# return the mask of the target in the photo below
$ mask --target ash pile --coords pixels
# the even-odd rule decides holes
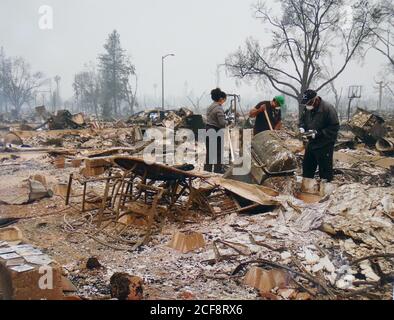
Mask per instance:
[[[142,151],[155,142],[143,140],[143,132],[152,126],[165,129],[175,122],[175,130],[185,127],[197,129],[204,126],[202,117],[182,109],[163,113],[155,110],[138,114],[126,120],[101,123],[95,120],[71,116],[79,127],[49,128],[50,123],[32,130],[8,129],[2,132],[3,149],[0,158],[0,174],[4,183],[0,189],[0,249],[7,253],[0,254],[0,264],[22,276],[26,272],[34,272],[40,261],[21,259],[10,253],[18,254],[14,246],[32,242],[48,257],[53,257],[61,267],[60,287],[63,299],[264,299],[277,300],[392,299],[394,251],[393,125],[391,120],[359,109],[349,123],[342,126],[334,155],[335,179],[330,183],[316,179],[302,179],[301,172],[304,144],[296,132],[288,129],[264,132],[253,138],[251,151],[252,167],[249,174],[240,177],[233,174],[234,164],[229,165],[224,175],[203,172],[201,164],[191,165],[183,160],[170,166],[155,161],[145,163]],[[204,153],[204,146],[196,145],[197,153]],[[61,123],[69,123],[70,114],[62,113],[66,120]],[[10,228],[19,228],[14,232],[4,232]]]

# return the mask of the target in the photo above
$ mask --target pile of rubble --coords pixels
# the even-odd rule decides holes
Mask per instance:
[[[259,296],[269,299],[342,299],[357,298],[372,299],[378,298],[391,299],[392,265],[392,221],[386,212],[392,212],[394,193],[387,194],[378,188],[367,190],[358,184],[344,188],[338,188],[327,202],[311,205],[291,197],[280,198],[282,206],[274,211],[251,216],[234,213],[214,219],[206,219],[185,227],[177,226],[172,223],[163,225],[162,232],[154,235],[151,242],[137,251],[126,255],[114,252],[100,259],[105,268],[96,274],[84,270],[79,263],[71,263],[65,266],[75,280],[84,284],[78,294],[91,296],[96,280],[109,282],[113,272],[123,272],[140,277],[144,282],[145,298],[158,298],[183,299],[185,295],[197,299],[252,299]],[[357,197],[364,197],[365,202],[356,207],[352,204]],[[105,298],[105,292],[92,294],[97,298]],[[370,205],[371,201],[380,198],[381,202]],[[359,209],[365,212],[360,218]]]
[[[164,127],[177,129],[182,128],[186,128],[190,129],[194,131],[205,128],[203,117],[201,115],[195,114],[190,110],[186,108],[181,108],[178,110],[158,110],[142,111],[130,117],[126,122],[128,124],[141,126],[145,127],[160,126]]]
[[[394,253],[393,242],[394,199],[393,176],[394,161],[389,147],[393,131],[375,115],[360,110],[341,133],[334,156],[336,176],[332,183],[300,178],[304,144],[292,130],[265,132],[254,137],[251,150],[252,170],[247,176],[234,176],[232,164],[224,176],[203,172],[199,164],[180,163],[169,166],[157,162],[147,163],[142,156],[142,150],[154,141],[143,141],[143,129],[152,125],[165,127],[172,121],[177,129],[195,125],[193,114],[185,110],[174,112],[151,111],[134,116],[127,121],[108,124],[99,128],[35,131],[11,130],[3,134],[3,150],[0,154],[0,174],[5,182],[0,189],[0,267],[10,280],[0,281],[0,291],[6,299],[25,298],[26,290],[20,296],[13,295],[24,280],[11,280],[29,278],[40,266],[39,261],[24,257],[33,251],[51,261],[50,256],[60,262],[58,293],[55,298],[31,288],[31,299],[218,299],[390,299],[392,294]],[[18,225],[17,239],[7,231],[13,223]],[[197,146],[198,153],[204,150],[204,146]],[[13,285],[5,288],[5,281]]]

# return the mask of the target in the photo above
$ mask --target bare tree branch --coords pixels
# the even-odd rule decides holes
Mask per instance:
[[[382,19],[379,5],[372,4],[367,0],[351,0],[352,8],[352,18],[350,22],[346,14],[344,0],[281,0],[281,14],[273,15],[264,2],[259,2],[254,6],[256,18],[261,20],[270,26],[273,37],[272,43],[264,48],[261,48],[257,40],[247,40],[245,49],[240,49],[226,58],[226,65],[231,74],[235,77],[242,78],[261,79],[267,81],[277,90],[296,99],[300,98],[303,91],[312,86],[318,91],[326,86],[339,77],[346,68],[348,64],[355,56],[364,51],[363,47],[378,29]],[[338,56],[342,56],[343,60],[328,79],[322,72],[325,61],[331,52],[336,52]],[[288,69],[287,61],[291,63]]]
[[[30,65],[22,58],[6,58],[3,56],[2,67],[0,71],[0,83],[2,83],[2,92],[11,104],[14,106],[17,116],[19,116],[22,106],[30,102],[34,97],[36,91],[42,84],[43,75],[39,72],[32,74]]]

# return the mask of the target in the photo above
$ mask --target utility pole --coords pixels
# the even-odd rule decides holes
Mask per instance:
[[[219,89],[220,86],[221,78],[220,68],[222,67],[224,67],[227,65],[223,64],[218,64],[216,70],[216,85]]]
[[[159,104],[157,97],[157,92],[158,84],[156,83],[153,85],[154,89],[154,103],[155,107],[157,102],[158,103],[157,107]]]
[[[162,108],[163,112],[165,110],[164,103],[165,98],[164,93],[164,62],[165,58],[166,58],[170,56],[175,56],[175,54],[168,54],[164,56],[162,56]]]
[[[218,65],[216,72],[216,87],[219,88],[220,86],[220,65]]]
[[[55,108],[54,103],[52,85],[52,78],[49,78],[44,81],[50,84],[48,90],[37,91],[40,92],[48,92],[49,94],[49,103],[53,104],[52,105],[52,112],[55,112]],[[43,97],[43,102],[45,98],[46,97]],[[43,105],[45,104],[44,102]]]
[[[379,87],[377,88],[379,91],[378,109],[378,111],[381,111],[382,105],[383,88],[384,88],[383,84],[384,82],[382,81],[377,82],[376,83]]]
[[[8,100],[5,95],[3,89],[4,91],[4,84],[2,83],[0,84],[2,87],[2,93],[3,93],[1,97],[2,110],[8,113]],[[1,46],[0,50],[1,66],[1,70],[4,75],[5,72],[5,54],[3,46]]]
[[[56,111],[57,109],[57,103],[61,102],[60,101],[60,100],[59,83],[61,79],[62,78],[58,75],[57,74],[54,78],[54,79],[56,83],[56,94],[54,96],[55,101],[54,103],[54,107]]]
[[[350,121],[350,117],[351,105],[352,101],[357,98],[357,99],[361,98],[361,96],[362,86],[356,86],[352,85],[354,86],[349,86],[348,98],[349,100],[347,114],[347,119],[348,123]]]

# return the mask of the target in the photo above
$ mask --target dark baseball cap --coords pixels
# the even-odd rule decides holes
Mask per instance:
[[[305,91],[302,98],[301,103],[301,104],[305,105],[306,104],[311,100],[315,98],[317,96],[317,92],[313,90],[309,89]]]

